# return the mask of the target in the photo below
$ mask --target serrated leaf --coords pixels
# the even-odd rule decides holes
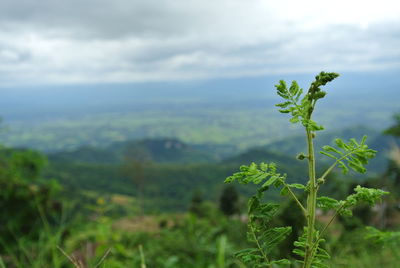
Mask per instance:
[[[333,155],[324,151],[320,151],[320,153],[327,156],[336,160],[338,158]]]
[[[297,183],[292,183],[294,184],[287,184],[288,187],[299,189],[305,189],[306,187],[305,185]]]
[[[245,255],[254,253],[258,253],[258,249],[256,248],[247,248],[242,250],[241,250],[234,253],[234,254],[238,256],[239,255]]]
[[[341,139],[337,138],[336,140],[335,138],[335,144],[340,148],[344,150],[347,150],[348,146],[346,145],[345,144]]]
[[[260,170],[266,172],[268,169],[268,164],[263,162],[258,166],[260,166]]]
[[[303,90],[301,87],[296,95],[295,100],[297,103],[300,98],[303,92]]]
[[[365,153],[362,153],[356,152],[355,155],[356,156],[358,161],[360,161],[360,163],[364,165],[368,164],[368,160],[366,156],[365,157]]]
[[[284,196],[288,194],[289,191],[288,191],[287,187],[283,187],[281,191],[280,190],[280,195]]]
[[[305,256],[305,252],[302,250],[298,249],[294,249],[292,252],[297,255],[301,257],[304,257]]]
[[[283,108],[285,108],[291,104],[293,103],[291,101],[287,101],[279,104],[276,104],[275,106]]]
[[[304,242],[299,241],[295,241],[294,244],[296,247],[305,247],[306,245],[306,243]]]
[[[351,138],[350,141],[351,144],[355,146],[353,147],[358,147],[359,145],[357,141],[355,140],[357,139]]]
[[[248,210],[249,214],[250,214],[256,210],[259,206],[260,205],[260,201],[256,196],[253,196],[249,199],[248,204],[249,209]]]
[[[313,120],[307,119],[308,120],[303,120],[302,122],[303,126],[307,128],[308,130],[313,131],[320,131],[324,129],[325,128],[321,125],[319,125],[315,122]]]
[[[299,89],[299,87],[296,81],[292,81],[292,83],[289,89],[290,94],[293,96],[295,96],[297,93]]]
[[[317,198],[317,206],[323,209],[336,209],[339,205],[339,201],[335,199],[329,197],[323,196]]]
[[[331,146],[327,145],[325,145],[324,147],[323,145],[323,150],[327,152],[333,152],[341,155],[344,154],[335,148]]]
[[[362,138],[361,143],[361,145],[364,145],[366,141],[367,137],[365,134]]]
[[[347,174],[349,170],[347,166],[341,161],[339,161],[338,164],[339,167],[343,169],[342,170],[343,174]]]
[[[273,186],[277,188],[281,186],[282,186],[284,181],[285,181],[285,177],[281,177],[280,179],[275,181],[273,185],[275,185]]]
[[[262,182],[263,180],[269,176],[269,174],[267,173],[260,172],[260,173],[256,175],[258,176],[254,176],[253,181],[254,184],[258,184]]]
[[[230,176],[226,178],[224,182],[225,183],[229,183],[233,182],[235,178],[233,177],[235,176]]]
[[[274,264],[280,266],[289,265],[291,264],[290,260],[286,259],[283,259],[279,260],[272,261],[269,263]]]
[[[365,168],[354,161],[349,161],[348,164],[348,166],[354,170],[355,171],[363,174],[364,172],[365,174],[366,170]]]
[[[329,268],[329,266],[322,263],[313,263],[313,266],[311,267],[320,268]]]
[[[270,177],[262,186],[263,187],[269,186],[273,184],[275,181],[279,179],[279,177],[275,175],[275,176]]]
[[[318,254],[317,252],[316,257],[320,258],[321,259],[329,259],[330,257],[330,256],[327,251],[321,248],[318,248]]]
[[[267,253],[268,252],[270,251],[274,248],[280,243],[291,233],[292,229],[291,227],[275,227],[268,230],[261,235],[260,239],[264,240],[263,247]]]
[[[283,98],[286,99],[290,98],[289,97],[288,95],[279,91],[277,91],[277,94]]]

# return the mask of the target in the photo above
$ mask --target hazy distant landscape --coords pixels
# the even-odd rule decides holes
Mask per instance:
[[[6,89],[0,110],[4,114],[3,130],[0,137],[4,144],[11,147],[37,149],[47,154],[50,164],[44,173],[46,178],[55,178],[65,186],[81,190],[98,191],[109,194],[135,195],[135,186],[127,176],[121,172],[129,150],[139,151],[138,161],[148,161],[151,165],[144,165],[146,184],[143,189],[144,197],[149,198],[150,210],[166,209],[176,211],[186,210],[192,193],[196,191],[207,193],[207,198],[216,201],[221,187],[221,181],[238,166],[252,162],[272,161],[280,164],[284,171],[299,178],[305,174],[305,166],[293,160],[296,152],[306,151],[306,146],[302,130],[283,119],[274,106],[277,101],[274,85],[278,82],[278,75],[240,79],[235,79],[166,83],[114,85],[82,85],[78,87],[61,86],[19,89]],[[398,112],[400,97],[397,93],[400,83],[394,73],[363,74],[349,73],[329,87],[329,96],[316,116],[320,122],[329,127],[317,140],[316,147],[331,143],[337,137],[347,138],[369,136],[369,143],[379,151],[378,157],[371,162],[370,171],[375,174],[384,172],[390,148],[394,139],[383,135],[382,131],[393,123],[392,116]],[[291,77],[306,86],[312,76],[302,75]],[[170,193],[164,189],[174,189],[177,184],[181,186]],[[330,160],[322,157],[322,162],[328,164]],[[168,147],[171,142],[179,147]]]
[[[287,76],[271,76],[237,79],[212,80],[207,82],[197,81],[187,82],[114,85],[82,85],[78,87],[58,86],[50,87],[46,86],[35,88],[2,89],[3,96],[0,102],[0,113],[5,127],[1,133],[0,137],[5,145],[34,148],[46,151],[70,150],[83,145],[102,147],[114,142],[136,139],[165,137],[176,138],[191,144],[230,145],[240,150],[261,145],[299,134],[298,130],[282,131],[287,125],[275,111],[274,105],[277,99],[274,86],[280,78],[284,80]],[[392,115],[398,111],[399,96],[398,91],[400,84],[395,73],[360,74],[350,73],[342,76],[329,92],[329,97],[316,117],[332,128],[337,129],[360,125],[379,131],[390,125]],[[313,75],[290,76],[289,80],[296,80],[305,87]]]

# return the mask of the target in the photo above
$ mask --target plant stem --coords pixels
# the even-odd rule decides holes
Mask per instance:
[[[107,257],[111,251],[111,250],[112,249],[108,248],[101,258],[99,262],[93,267],[95,268],[100,267],[100,266],[104,261]]]
[[[71,256],[66,253],[61,247],[57,246],[57,247],[63,255],[67,257],[70,262],[77,268],[81,268],[80,264]]]
[[[271,267],[271,264],[269,264],[270,263],[269,259],[261,246],[256,234],[253,226],[251,220],[250,221],[249,226],[251,230],[251,232],[259,250],[263,257],[266,261],[268,264],[268,268],[269,267]]]
[[[282,180],[282,182],[284,186],[284,188],[285,186],[292,197],[294,201],[295,201],[302,211],[305,217],[307,218],[307,213],[308,213],[307,211],[301,203],[295,194],[289,186]]]
[[[329,221],[324,227],[318,235],[318,236],[312,247],[313,250],[318,244],[321,239],[321,238],[324,233],[334,220],[339,214],[346,204],[345,201],[336,211],[334,215],[333,215]]]
[[[321,177],[321,179],[325,179],[334,168],[335,168],[338,163],[344,159],[345,159],[352,154],[353,154],[354,151],[360,147],[358,147],[354,149],[347,153],[343,156],[336,160],[324,173]]]
[[[308,129],[306,130],[307,134],[308,153],[309,181],[309,194],[307,200],[307,241],[305,254],[303,266],[305,268],[310,268],[312,263],[313,257],[313,251],[312,246],[314,243],[314,234],[315,216],[317,193],[317,188],[315,170],[315,159],[313,141],[313,133]]]
[[[142,268],[146,268],[146,265],[145,258],[142,245],[140,243],[139,247],[139,251],[140,255],[141,263],[140,267]]]

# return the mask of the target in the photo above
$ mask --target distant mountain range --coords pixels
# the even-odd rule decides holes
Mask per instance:
[[[252,162],[270,161],[281,162],[291,165],[297,162],[295,155],[301,152],[306,152],[306,144],[305,137],[301,135],[285,138],[264,146],[254,147],[240,152],[233,146],[228,146],[194,145],[185,143],[175,138],[161,138],[136,140],[121,142],[117,142],[102,148],[90,146],[83,146],[73,150],[57,152],[48,154],[49,158],[54,161],[60,161],[104,164],[121,163],[127,158],[132,158],[159,163],[231,163],[240,164]],[[396,141],[393,137],[387,136],[378,131],[362,126],[333,131],[317,133],[315,141],[315,146],[316,150],[321,149],[323,145],[333,145],[334,138],[340,138],[346,140],[353,138],[360,140],[364,135],[368,135],[367,143],[371,148],[378,151],[377,158],[371,161],[371,165],[375,171],[382,171],[387,154],[391,147]],[[321,161],[328,160],[324,156],[320,156]]]
[[[76,162],[81,163],[112,164],[121,163],[126,160],[131,159],[139,161],[149,161],[159,163],[207,163],[216,162],[219,158],[214,154],[199,146],[191,146],[174,138],[160,138],[156,139],[147,139],[136,141],[118,142],[110,145],[104,148],[99,148],[88,146],[83,146],[71,151],[53,153],[47,154],[52,161],[63,162]]]

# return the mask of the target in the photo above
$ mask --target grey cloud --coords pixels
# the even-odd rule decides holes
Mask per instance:
[[[14,48],[10,46],[0,46],[0,62],[8,64],[16,63],[27,62],[30,60],[31,56],[30,52],[25,50],[19,50]]]
[[[193,10],[185,11],[181,6],[182,2],[178,1],[174,4],[175,1],[157,0],[148,0],[144,1],[138,0],[116,0],[112,1],[104,0],[88,0],[84,1],[80,0],[35,0],[13,1],[6,0],[0,2],[0,21],[7,24],[22,25],[33,28],[56,29],[72,29],[74,34],[83,38],[112,38],[136,35],[168,35],[180,34],[188,29],[189,25],[198,24],[202,23],[198,21],[203,16],[193,16],[196,12]]]
[[[282,72],[297,72],[318,71],[322,68],[339,70],[357,70],[379,68],[400,68],[400,21],[389,21],[372,24],[367,28],[345,24],[323,24],[311,27],[298,20],[275,14],[281,7],[261,6],[261,1],[247,2],[235,0],[217,0],[210,2],[195,0],[170,1],[164,0],[111,0],[23,0],[15,1],[5,0],[0,2],[0,77],[2,83],[17,84],[21,81],[28,83],[57,83],[118,82],[224,77]]]

